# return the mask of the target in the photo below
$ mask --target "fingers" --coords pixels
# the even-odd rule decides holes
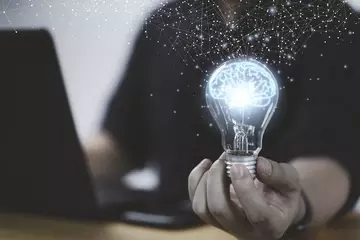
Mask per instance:
[[[225,161],[224,162],[225,155],[222,155],[219,160],[214,163],[208,172],[207,187],[207,200],[208,208],[214,218],[223,228],[228,229],[233,232],[239,231],[239,228],[243,227],[246,224],[242,224],[241,221],[245,221],[245,219],[241,219],[240,214],[236,212],[230,199],[230,195],[229,182],[226,172]]]
[[[232,234],[240,235],[249,234],[247,233],[251,227],[244,214],[240,204],[237,206],[235,202],[230,199],[230,181],[226,174],[225,159],[224,153],[209,169],[209,165],[205,162],[203,162],[196,167],[191,173],[189,177],[189,194],[192,201],[192,206],[195,213],[205,222],[219,228]]]
[[[216,220],[212,215],[208,207],[207,200],[207,189],[208,171],[212,165],[211,160],[205,159],[196,167],[194,169],[190,174],[189,179],[189,192],[190,198],[192,202],[192,207],[197,216],[205,222],[209,224],[224,230],[223,228]]]
[[[259,234],[268,236],[278,234],[278,228],[274,227],[279,223],[278,209],[272,207],[268,203],[268,199],[262,189],[256,187],[256,182],[261,186],[266,186],[272,189],[288,193],[299,188],[298,174],[295,168],[288,164],[280,164],[263,158],[259,158],[257,166],[257,174],[258,179],[254,181],[246,166],[239,164],[234,165],[231,169],[230,173],[231,175],[232,189],[230,189],[230,183],[226,173],[225,155],[223,154],[217,161],[212,164],[210,160],[204,160],[192,171],[189,177],[189,193],[193,206],[194,212],[205,222],[235,235],[244,236],[253,234],[254,229],[258,230]],[[233,196],[229,195],[231,191]]]
[[[192,203],[192,207],[197,216],[205,222],[218,228],[223,229],[223,228],[216,220],[212,215],[209,210],[206,197],[207,195],[207,186],[208,172],[205,172],[202,176],[200,181],[198,185],[197,186]]]
[[[202,177],[209,168],[211,167],[212,163],[209,159],[205,159],[193,169],[189,176],[188,181],[188,188],[190,200],[193,201],[196,189]]]
[[[264,197],[261,193],[256,187],[253,178],[248,170],[245,165],[239,164],[235,164],[231,169],[230,173],[233,186],[236,194],[242,206],[248,220],[254,227],[261,227],[266,225],[271,217],[268,205]]]
[[[272,188],[282,193],[282,194],[286,194],[298,191],[300,187],[299,175],[297,171],[292,165],[283,163],[279,163],[260,157],[257,163],[257,178],[262,182]]]

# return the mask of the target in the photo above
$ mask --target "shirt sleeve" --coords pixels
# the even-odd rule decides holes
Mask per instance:
[[[298,116],[298,121],[301,122],[298,133],[293,135],[290,140],[291,144],[288,150],[291,154],[290,159],[299,156],[325,156],[335,160],[348,172],[350,179],[350,194],[346,202],[335,218],[337,218],[352,210],[360,195],[360,180],[358,170],[358,166],[356,149],[358,148],[357,142],[358,142],[357,118],[352,110],[347,106],[339,104],[308,104],[303,106]]]
[[[319,66],[317,70],[318,76],[322,76],[319,81],[307,81],[304,85],[301,102],[297,107],[297,113],[294,117],[292,128],[289,135],[285,140],[284,146],[288,155],[286,159],[292,159],[299,156],[326,156],[335,160],[348,172],[350,180],[350,193],[346,202],[334,219],[336,219],[352,210],[360,196],[360,184],[358,154],[360,130],[359,126],[360,118],[359,109],[357,105],[358,99],[358,94],[356,93],[357,83],[356,59],[351,59],[351,55],[346,51],[338,51],[333,47],[334,54],[338,57],[331,57],[327,62],[323,61],[322,64],[312,64],[315,66]],[[315,75],[310,66],[305,69],[309,75]],[[349,66],[344,70],[345,59],[341,55],[347,55],[347,62]]]
[[[151,50],[151,46],[149,46],[149,41],[147,41],[145,33],[141,32],[138,36],[135,46],[122,79],[119,83],[108,105],[103,122],[103,128],[112,135],[121,149],[134,166],[144,165],[147,148],[146,144],[148,136],[146,125],[146,110],[143,103],[146,93],[146,77],[148,57],[147,56]]]

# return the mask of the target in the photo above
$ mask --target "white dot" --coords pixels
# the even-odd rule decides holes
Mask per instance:
[[[274,13],[275,15],[277,11],[276,7],[270,7],[269,10],[270,14],[274,15]]]

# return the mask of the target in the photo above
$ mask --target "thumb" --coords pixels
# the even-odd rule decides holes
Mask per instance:
[[[261,157],[259,157],[257,163],[257,176],[258,180],[272,188],[282,193],[287,193],[296,191],[300,190],[300,186],[299,175],[296,169],[292,165],[285,163],[278,163],[274,161]]]
[[[247,218],[254,226],[259,225],[255,227],[264,227],[262,225],[267,222],[270,217],[268,209],[268,205],[264,197],[260,191],[256,187],[252,176],[246,167],[246,166],[239,164],[234,164],[231,169],[230,173],[233,186],[235,192],[238,199]]]

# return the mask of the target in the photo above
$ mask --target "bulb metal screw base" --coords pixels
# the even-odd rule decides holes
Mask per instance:
[[[230,170],[233,165],[238,164],[242,164],[246,166],[252,176],[253,176],[254,180],[256,176],[256,172],[257,156],[255,155],[248,156],[234,155],[230,154],[226,154],[226,162],[225,160],[226,166],[226,171],[228,176],[230,177]]]

